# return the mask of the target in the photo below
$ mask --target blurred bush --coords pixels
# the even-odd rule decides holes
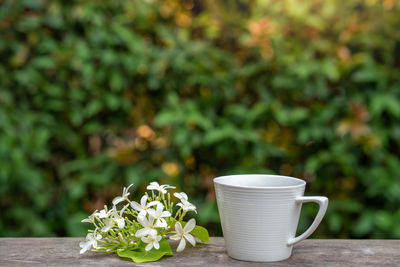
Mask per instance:
[[[307,194],[327,195],[331,201],[326,217],[314,236],[336,238],[400,238],[400,15],[400,4],[394,0],[304,1],[297,0],[223,1],[135,1],[117,0],[111,1],[5,0],[0,6],[0,236],[69,236],[84,235],[85,227],[80,220],[112,199],[125,184],[134,183],[137,192],[145,190],[145,183],[156,179],[174,185],[190,194],[199,208],[198,222],[208,226],[212,234],[221,234],[213,189],[212,178],[218,175],[237,173],[274,173],[299,177],[308,181]],[[314,217],[316,206],[304,205],[299,231],[304,230]]]

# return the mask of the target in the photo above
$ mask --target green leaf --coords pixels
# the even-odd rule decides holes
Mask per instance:
[[[197,224],[194,229],[190,233],[197,237],[203,242],[208,242],[210,241],[209,237],[209,233],[208,233],[207,229],[201,226],[197,226]]]
[[[156,261],[160,259],[165,255],[172,256],[173,254],[169,244],[166,240],[164,237],[159,243],[161,247],[157,250],[153,248],[149,251],[145,250],[146,243],[142,243],[139,248],[140,249],[134,250],[126,250],[117,252],[120,257],[126,258],[130,258],[132,261],[140,263],[143,262],[147,262]]]

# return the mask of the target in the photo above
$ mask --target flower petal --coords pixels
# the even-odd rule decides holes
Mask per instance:
[[[159,220],[166,228],[167,224],[167,223],[165,219],[161,218],[159,218]]]
[[[186,242],[184,238],[182,238],[178,246],[176,251],[179,252],[183,251],[186,245]]]
[[[126,192],[128,192],[131,186],[132,188],[133,184],[134,183],[130,184],[126,189]]]
[[[138,211],[141,211],[143,209],[140,205],[140,204],[134,201],[133,201],[130,203],[132,208]]]
[[[195,238],[190,234],[185,234],[184,237],[191,245],[192,243],[192,246],[195,246],[196,244]]]
[[[160,247],[159,243],[158,242],[154,242],[153,244],[155,249],[157,249],[157,251]]]
[[[156,209],[158,214],[162,214],[163,208],[164,210],[164,205],[161,203],[157,204],[157,205]]]
[[[149,196],[145,195],[141,198],[140,203],[142,207],[145,207],[147,202],[148,197]]]
[[[107,218],[109,216],[109,212],[106,213],[104,209],[96,213],[94,213],[94,215],[100,218]]]
[[[138,216],[137,219],[140,224],[145,227],[149,226],[148,225],[148,221],[146,217],[144,216]]]
[[[160,203],[159,201],[152,201],[146,205],[146,207],[150,207],[156,205]]]
[[[108,218],[108,219],[105,220],[105,226],[100,230],[103,232],[108,232],[114,225],[114,224],[113,220]]]
[[[137,232],[136,230],[135,237],[140,237],[147,236],[149,234],[150,230],[149,228],[141,228],[143,229],[139,229]]]
[[[124,197],[118,196],[119,197],[115,197],[112,202],[114,206],[115,205],[116,205],[121,202],[124,201]]]
[[[187,197],[186,193],[182,192],[178,193],[174,193],[174,196],[181,200],[184,199],[184,200],[188,200],[188,195]]]
[[[173,194],[176,198],[181,199],[183,198],[182,192],[180,193],[176,192]]]
[[[151,226],[154,224],[155,217],[154,219],[154,217],[150,215],[148,221],[148,225]]]
[[[147,213],[147,211],[143,209],[139,212],[138,217],[139,220],[139,217],[144,218],[145,218],[145,217]]]
[[[158,183],[156,182],[151,182],[150,185],[147,186],[147,189],[150,190],[158,190],[160,187]]]
[[[80,254],[82,254],[86,252],[86,251],[90,249],[91,246],[90,243],[86,242],[80,242],[80,244],[79,244],[82,249],[80,250]]]
[[[113,227],[111,225],[107,225],[105,226],[100,230],[103,232],[107,232]]]
[[[171,215],[172,214],[168,211],[163,211],[161,215],[161,217],[170,217]]]
[[[151,235],[156,236],[157,234],[157,230],[153,229],[149,229],[149,235]]]
[[[183,230],[184,233],[190,233],[194,228],[196,224],[196,222],[194,218],[193,218],[189,220],[185,226]]]
[[[150,242],[148,237],[144,236],[145,237],[141,237],[141,240],[146,243],[149,243]]]
[[[87,242],[83,241],[79,243],[79,245],[82,249],[83,248],[87,246]]]
[[[149,243],[145,248],[146,251],[148,251],[152,249],[153,247],[153,243]]]
[[[153,209],[148,209],[147,212],[149,215],[155,218],[158,217],[156,215],[156,211]]]
[[[175,226],[175,230],[177,234],[178,235],[182,235],[183,233],[183,231],[182,226],[180,222],[176,222]]]
[[[125,227],[125,220],[123,218],[120,218],[116,219],[116,220],[119,228],[122,229]]]
[[[165,228],[167,225],[166,221],[163,219],[158,219],[155,224],[154,227],[159,228]]]

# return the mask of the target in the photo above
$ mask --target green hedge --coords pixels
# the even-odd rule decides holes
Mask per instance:
[[[199,209],[198,221],[210,229],[211,234],[221,234],[212,181],[214,176],[231,173],[274,173],[300,177],[308,182],[308,195],[326,195],[331,199],[326,217],[314,236],[336,238],[400,238],[400,15],[400,5],[395,1],[354,0],[348,1],[293,0],[233,1],[125,1],[5,0],[0,7],[0,236],[75,236],[84,234],[85,229],[80,220],[112,199],[125,184],[134,183],[136,192],[144,191],[146,182],[154,180],[176,185],[192,196]],[[304,205],[299,231],[304,230],[314,217],[316,206]]]

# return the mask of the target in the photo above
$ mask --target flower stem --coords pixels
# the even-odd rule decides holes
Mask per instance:
[[[179,215],[181,214],[182,210],[182,208],[180,208],[176,213],[174,217],[175,220],[178,216]]]
[[[183,211],[179,219],[179,221],[183,221],[182,220],[186,214],[188,212],[184,211]]]

